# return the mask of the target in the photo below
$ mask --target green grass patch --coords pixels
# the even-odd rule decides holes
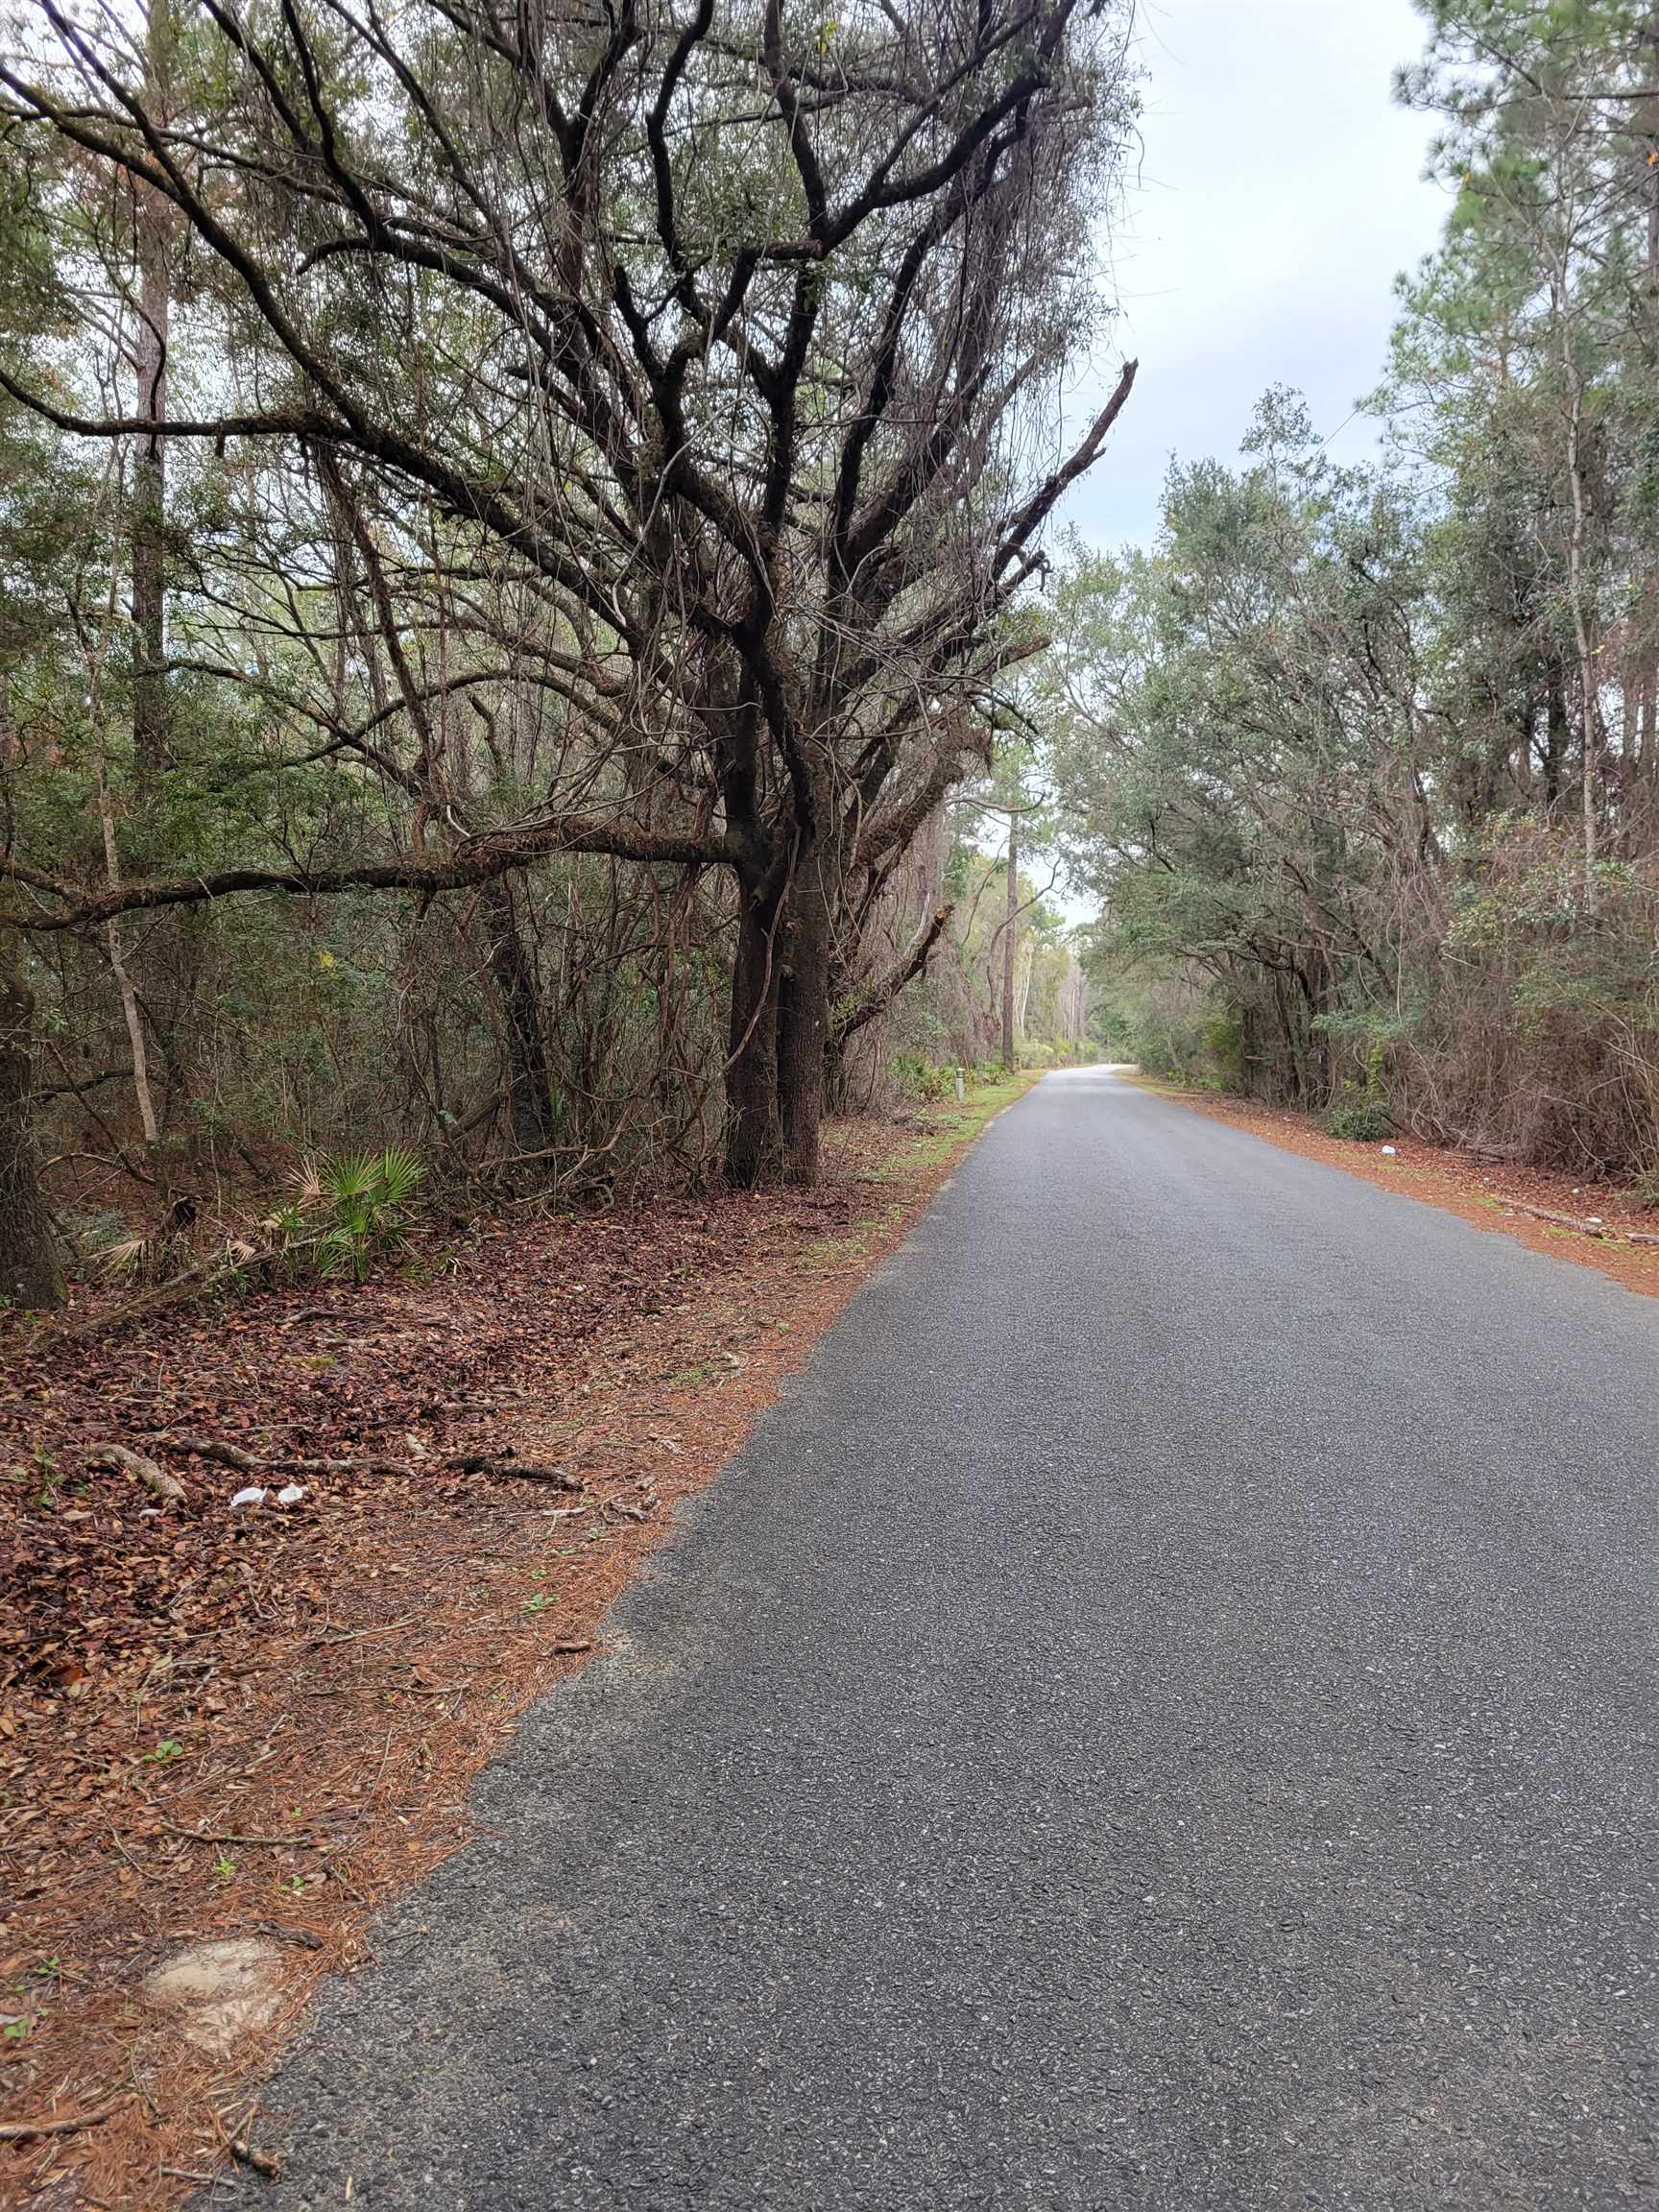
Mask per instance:
[[[892,1166],[902,1168],[943,1165],[979,1134],[991,1119],[1028,1092],[1041,1078],[1042,1070],[1022,1070],[989,1081],[974,1084],[962,1103],[952,1101],[929,1112],[930,1127],[900,1149]]]

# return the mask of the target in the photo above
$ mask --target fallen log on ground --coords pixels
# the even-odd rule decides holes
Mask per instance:
[[[1596,1218],[1575,1216],[1513,1198],[1501,1196],[1501,1203],[1513,1210],[1553,1225],[1570,1229],[1596,1238],[1617,1240],[1645,1245],[1659,1245],[1659,1233],[1641,1232]]]

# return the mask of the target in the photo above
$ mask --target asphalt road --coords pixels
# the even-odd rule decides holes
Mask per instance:
[[[617,1650],[541,1705],[477,1793],[483,1833],[380,1931],[382,1963],[331,1994],[266,2100],[293,2114],[289,2166],[272,2206],[395,2206],[497,2212],[921,2212],[974,2207],[1557,2207],[1659,2203],[1659,1968],[1658,1309],[1604,1280],[1099,1075],[1052,1077],[991,1129],[899,1257],[872,1281],[614,1620]]]

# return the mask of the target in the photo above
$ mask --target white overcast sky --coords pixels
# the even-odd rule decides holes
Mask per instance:
[[[1064,518],[1098,545],[1149,540],[1157,528],[1160,492],[1170,455],[1233,459],[1260,394],[1273,381],[1297,386],[1337,455],[1353,458],[1374,445],[1373,427],[1345,421],[1381,374],[1393,310],[1392,280],[1435,243],[1448,203],[1422,176],[1431,123],[1392,101],[1392,71],[1422,53],[1425,27],[1407,0],[1141,0],[1141,51],[1147,70],[1142,155],[1134,166],[1126,209],[1115,228],[1106,281],[1122,304],[1100,372],[1109,379],[1122,354],[1140,357],[1139,381],[1103,459],[1068,503]],[[1097,388],[1093,379],[1067,411],[1082,417]]]

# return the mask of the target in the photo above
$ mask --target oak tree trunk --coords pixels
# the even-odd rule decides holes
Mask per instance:
[[[829,901],[815,866],[810,865],[797,883],[789,914],[787,948],[779,1006],[778,1076],[785,1180],[808,1186],[818,1180],[826,1093],[830,999],[830,916]]]
[[[546,1152],[555,1141],[551,1074],[536,974],[518,922],[512,890],[504,878],[484,885],[480,902],[489,942],[489,963],[500,1004],[507,1062],[511,1126],[516,1151],[525,1155]]]
[[[1002,955],[1002,1030],[1001,1052],[1003,1066],[1011,1071],[1016,1066],[1015,975],[1018,928],[1018,815],[1010,811],[1007,857],[1006,911]]]
[[[754,1188],[769,1180],[776,1173],[780,1149],[778,1100],[778,1020],[779,975],[773,939],[778,917],[776,898],[740,881],[738,932],[732,972],[726,1079],[727,1121],[725,1160],[726,1180],[736,1189]]]

